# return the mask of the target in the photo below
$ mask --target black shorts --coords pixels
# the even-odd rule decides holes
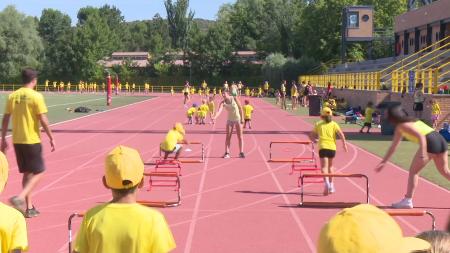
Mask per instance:
[[[250,119],[244,119],[245,122],[250,122],[252,120]]]
[[[367,127],[371,128],[372,124],[373,123],[365,122],[364,125],[364,127]]]
[[[442,135],[435,131],[432,132],[426,135],[427,148],[427,152],[433,154],[439,154],[443,153],[448,150],[448,145],[446,141]]]
[[[419,102],[420,103],[414,103],[413,108],[414,111],[423,111],[423,103]]]
[[[322,158],[334,158],[336,154],[336,151],[335,150],[325,149],[320,149],[319,152],[319,157]]]
[[[184,96],[188,96],[190,94],[188,92],[184,92]]]
[[[42,155],[42,147],[40,143],[35,144],[14,144],[14,149],[16,154],[16,158],[20,173],[27,173],[25,172],[36,174],[42,173],[45,169],[45,167]]]

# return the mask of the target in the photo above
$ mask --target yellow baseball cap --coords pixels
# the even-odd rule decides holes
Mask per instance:
[[[332,110],[328,107],[324,107],[322,110],[321,115],[324,116],[332,116]]]
[[[366,204],[362,204],[351,208],[344,209],[334,216],[321,230],[318,245],[318,253],[405,253],[409,253],[414,251],[427,250],[431,247],[429,243],[421,239],[412,237],[404,237],[400,227],[391,216],[382,210],[374,206]]]
[[[185,130],[183,126],[184,125],[180,123],[176,123],[174,126],[174,129],[180,133],[184,135],[185,135]]]
[[[6,184],[8,177],[9,167],[8,162],[5,156],[1,151],[0,154],[0,193],[2,192]]]
[[[137,150],[128,147],[122,146],[118,146],[108,153],[105,160],[105,173],[106,183],[110,188],[115,189],[128,189],[133,187],[137,185],[142,181],[144,170],[144,165],[140,155]]]

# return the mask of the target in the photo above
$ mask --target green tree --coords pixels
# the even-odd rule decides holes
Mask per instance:
[[[209,29],[207,33],[196,32],[197,36],[192,39],[192,51],[189,56],[189,58],[192,63],[193,68],[196,73],[203,75],[212,76],[214,77],[219,75],[223,70],[225,65],[230,62],[232,55],[231,35],[225,27],[219,24],[216,24]]]
[[[262,68],[263,71],[266,77],[273,82],[277,82],[284,78],[283,73],[283,69],[287,61],[286,57],[283,54],[279,53],[275,53],[271,54],[266,57],[265,62]]]
[[[100,17],[97,12],[92,12],[78,24],[74,38],[74,46],[76,65],[75,71],[80,78],[85,80],[89,80],[93,79],[98,80],[102,79],[104,75],[104,70],[98,63],[98,61],[105,57],[110,55],[114,50],[114,46],[111,40],[111,32],[105,19]]]
[[[73,30],[71,26],[71,20],[69,16],[60,12],[61,11],[50,9],[44,9],[39,22],[39,33],[44,43],[43,71],[43,76],[48,79],[70,80],[73,73],[73,58],[74,54],[72,46],[73,34]]]
[[[19,82],[20,73],[23,67],[27,66],[37,68],[40,66],[39,58],[43,50],[43,45],[37,30],[37,24],[34,18],[20,13],[12,6],[8,6],[0,13],[0,72],[1,82]]]
[[[188,35],[192,25],[192,21],[194,16],[194,11],[193,13],[190,9],[188,13],[189,4],[189,0],[177,0],[175,3],[171,0],[166,0],[164,2],[167,14],[167,18],[169,26],[169,32],[171,39],[173,48],[181,48],[184,52],[187,48]]]

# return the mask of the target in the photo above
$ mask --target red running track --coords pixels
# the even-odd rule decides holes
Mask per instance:
[[[161,209],[170,224],[177,243],[177,248],[174,252],[196,253],[223,252],[269,253],[278,252],[315,252],[315,245],[320,228],[339,209],[323,208],[298,208],[299,192],[295,176],[289,175],[290,164],[267,164],[269,141],[274,140],[304,140],[312,125],[259,99],[252,99],[255,109],[253,120],[254,129],[246,132],[245,141],[246,159],[232,158],[227,160],[220,158],[224,151],[224,136],[225,114],[220,118],[216,125],[187,126],[187,139],[205,142],[207,158],[204,164],[184,164],[182,182],[182,205],[174,208]],[[159,143],[175,121],[185,121],[185,109],[181,104],[181,97],[163,96],[107,112],[59,124],[53,127],[57,144],[57,151],[50,154],[47,139],[43,139],[46,164],[48,169],[43,180],[34,193],[34,200],[37,207],[42,213],[39,217],[27,220],[31,253],[67,252],[67,218],[72,212],[85,210],[92,206],[110,199],[110,193],[102,187],[103,161],[105,154],[115,146],[121,144],[137,148],[147,162],[156,156]],[[348,154],[339,149],[335,165],[341,173],[363,173],[369,176],[371,181],[371,203],[386,206],[402,197],[408,173],[390,164],[381,175],[374,173],[373,168],[381,159],[355,146],[351,145]],[[449,215],[450,206],[449,191],[421,179],[414,203],[433,212],[437,216],[438,228],[443,228]],[[364,184],[357,179],[342,179],[336,182],[337,194],[327,197],[320,196],[322,189],[319,185],[307,185],[305,200],[318,201],[364,201]],[[405,217],[397,219],[407,235],[414,235],[419,232],[430,229],[431,223],[427,217]],[[17,193],[21,187],[13,150],[7,153],[11,166],[10,178],[6,190],[2,195],[2,201]],[[233,135],[232,146],[232,156],[237,157],[237,140]],[[301,147],[297,153],[311,152],[307,148]],[[141,191],[141,197],[148,197],[149,192]],[[75,223],[75,232],[79,224],[79,218]]]

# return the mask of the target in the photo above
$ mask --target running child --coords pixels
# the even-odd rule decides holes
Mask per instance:
[[[205,120],[209,110],[209,107],[206,99],[204,99],[202,100],[202,104],[199,108],[198,113],[199,120],[199,124],[206,125]]]
[[[321,115],[321,121],[317,122],[313,130],[310,135],[310,140],[315,141],[318,137],[319,147],[319,154],[321,165],[322,173],[330,174],[334,173],[334,168],[333,161],[335,157],[336,153],[336,136],[337,134],[342,141],[342,143],[345,151],[348,152],[346,140],[344,134],[337,123],[332,120],[332,112],[330,108],[327,107],[322,110]],[[324,194],[327,195],[336,191],[333,181],[333,177],[325,177],[325,183]]]
[[[432,120],[432,125],[435,130],[437,129],[438,125],[438,121],[440,117],[441,111],[440,107],[436,100],[435,99],[431,99],[430,102],[431,106]]]
[[[214,124],[215,123],[214,119],[215,115],[215,107],[214,96],[210,96],[209,99],[208,105],[209,113],[211,121],[211,124]]]
[[[243,106],[244,118],[244,125],[243,127],[245,130],[248,123],[249,129],[252,129],[251,121],[252,115],[254,108],[250,105],[250,101],[246,99],[244,102],[246,104]]]
[[[378,166],[374,170],[379,173],[382,170],[397,148],[401,140],[404,138],[419,145],[419,147],[410,165],[406,194],[402,200],[396,203],[392,204],[392,208],[413,208],[413,198],[415,190],[417,186],[420,172],[427,164],[431,160],[433,160],[437,169],[441,175],[450,181],[450,172],[448,166],[448,146],[446,140],[437,132],[432,128],[420,120],[409,116],[405,110],[400,106],[394,106],[387,109],[387,120],[396,127],[392,143],[385,156]]]
[[[173,159],[178,160],[179,157],[183,148],[181,143],[188,144],[188,143],[185,139],[185,131],[183,125],[180,123],[176,123],[173,128],[169,130],[165,138],[161,144],[160,143],[160,148],[163,153],[164,151],[164,160],[168,159],[169,155],[175,153],[175,158]]]
[[[360,130],[360,133],[363,133],[364,128],[367,127],[367,132],[365,133],[369,133],[372,126],[373,114],[374,113],[373,104],[372,102],[368,102],[367,106],[365,110],[365,115],[364,124]]]
[[[197,112],[197,105],[194,103],[191,108],[190,108],[187,110],[188,124],[193,124],[193,117],[196,116]],[[197,122],[197,117],[196,119],[196,124]]]

